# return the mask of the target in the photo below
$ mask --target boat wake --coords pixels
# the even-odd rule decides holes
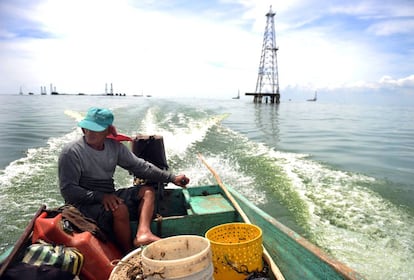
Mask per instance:
[[[414,250],[413,243],[414,222],[405,208],[394,204],[373,191],[373,187],[388,183],[378,181],[371,177],[360,174],[338,170],[322,163],[314,161],[307,155],[277,151],[263,143],[256,142],[222,125],[228,115],[218,115],[211,111],[203,111],[197,108],[173,108],[176,104],[167,104],[168,108],[152,104],[139,107],[132,106],[115,109],[115,124],[119,131],[132,136],[136,134],[155,134],[163,136],[170,170],[174,172],[183,172],[191,178],[190,185],[216,184],[213,177],[197,158],[197,154],[201,153],[209,164],[216,170],[224,182],[279,220],[300,233],[341,261],[365,275],[370,279],[408,279],[414,275]],[[57,159],[60,151],[64,144],[80,137],[81,131],[74,125],[73,130],[60,137],[47,139],[47,144],[43,147],[29,149],[24,157],[9,164],[0,174],[0,222],[4,225],[0,239],[0,249],[12,244],[34,211],[43,203],[47,203],[50,208],[62,204],[57,181]],[[122,187],[131,185],[131,176],[121,169],[116,169],[115,180],[117,186]],[[76,120],[81,115],[73,111],[64,113]]]
[[[395,205],[367,187],[377,183],[374,178],[358,174],[336,170],[311,160],[306,157],[285,157],[286,162],[283,166],[284,170],[295,183],[293,184],[305,203],[308,205],[310,217],[309,223],[312,241],[355,269],[375,279],[391,279],[395,278],[394,271],[400,271],[399,279],[408,279],[414,272],[412,262],[414,255],[414,249],[412,245],[414,226],[414,222],[405,209]]]
[[[295,221],[304,231],[304,236],[336,258],[365,275],[370,279],[409,279],[414,273],[413,259],[414,255],[413,239],[414,221],[405,208],[395,205],[372,190],[369,186],[382,183],[369,176],[334,169],[321,163],[311,160],[308,155],[276,151],[260,143],[254,143],[232,131],[225,131],[224,136],[232,152],[222,152],[219,159],[209,158],[219,171],[224,182],[228,182],[262,209],[272,196],[291,212]],[[399,276],[395,278],[395,271],[399,271]],[[279,219],[278,215],[284,213],[275,213],[275,217]],[[256,199],[262,196],[268,199]]]

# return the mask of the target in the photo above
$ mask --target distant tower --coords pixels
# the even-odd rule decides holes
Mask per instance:
[[[268,101],[268,97],[270,97],[270,103],[280,103],[279,80],[278,75],[277,58],[277,54],[278,48],[276,45],[276,40],[274,24],[274,18],[275,14],[272,10],[272,6],[271,5],[269,11],[266,15],[267,19],[261,55],[256,88],[254,93],[246,93],[246,95],[254,96],[254,103],[262,103],[262,98],[265,97],[266,104]]]

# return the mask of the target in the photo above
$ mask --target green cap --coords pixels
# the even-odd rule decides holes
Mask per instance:
[[[113,122],[114,118],[113,113],[109,110],[110,109],[93,107],[88,110],[87,114],[84,119],[79,122],[78,125],[79,127],[87,129],[93,131],[97,132],[101,132],[108,128]]]

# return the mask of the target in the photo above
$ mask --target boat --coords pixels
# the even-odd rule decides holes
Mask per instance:
[[[217,173],[206,161],[200,153],[199,158],[215,178],[217,183],[212,185],[189,186],[186,188],[172,187],[162,184],[158,184],[156,194],[156,216],[153,220],[151,226],[154,233],[163,238],[183,235],[190,235],[205,236],[208,230],[221,225],[236,223],[252,224],[262,229],[263,262],[268,274],[266,278],[256,278],[261,279],[293,280],[298,279],[347,279],[351,280],[364,279],[363,276],[346,265],[334,259],[317,247],[254,205],[233,188],[223,183]],[[123,257],[110,242],[98,245],[91,245],[94,241],[93,236],[88,238],[84,245],[91,249],[80,248],[81,253],[85,255],[85,262],[79,279],[110,279],[114,266],[112,261]],[[27,226],[23,234],[11,249],[2,256],[3,261],[0,270],[0,278],[11,265],[19,262],[23,253],[31,243],[37,228],[41,223],[46,221],[46,206],[41,206]],[[101,259],[108,264],[90,264],[95,268],[98,267],[98,272],[90,273],[83,271],[91,259],[97,260]],[[135,149],[134,153],[145,158],[145,151]],[[94,246],[101,246],[98,256],[88,250],[95,250]],[[113,264],[105,273],[104,269],[99,269],[100,265],[108,268],[109,263]],[[159,162],[165,161],[165,155],[160,154]],[[131,223],[132,230],[136,230],[137,223]],[[252,272],[242,271],[246,274],[244,279],[250,279],[247,274]],[[101,273],[100,277],[94,278],[95,273]],[[65,235],[61,229],[59,234]],[[54,225],[61,225],[57,221]],[[149,138],[154,140],[154,135]],[[123,138],[128,141],[128,136]]]
[[[234,99],[240,99],[240,92],[238,89],[238,93],[237,96],[231,98]]]
[[[317,93],[315,90],[314,98],[310,99],[307,99],[307,101],[314,102],[312,101],[317,101]]]

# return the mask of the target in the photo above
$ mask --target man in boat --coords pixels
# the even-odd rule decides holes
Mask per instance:
[[[110,237],[116,241],[125,252],[129,252],[133,247],[148,244],[161,238],[151,233],[150,224],[153,216],[155,195],[154,188],[148,185],[125,188],[115,190],[113,176],[117,165],[129,171],[137,177],[153,181],[167,183],[171,182],[184,188],[190,181],[185,175],[176,175],[158,168],[154,165],[136,156],[124,145],[116,140],[107,138],[110,135],[116,136],[117,132],[112,124],[114,119],[113,113],[107,108],[89,108],[85,118],[78,123],[84,134],[81,138],[66,145],[59,156],[58,167],[60,190],[66,204],[73,204],[86,216],[96,221],[98,226]],[[131,237],[130,220],[138,220],[138,227],[136,236],[132,242]]]

